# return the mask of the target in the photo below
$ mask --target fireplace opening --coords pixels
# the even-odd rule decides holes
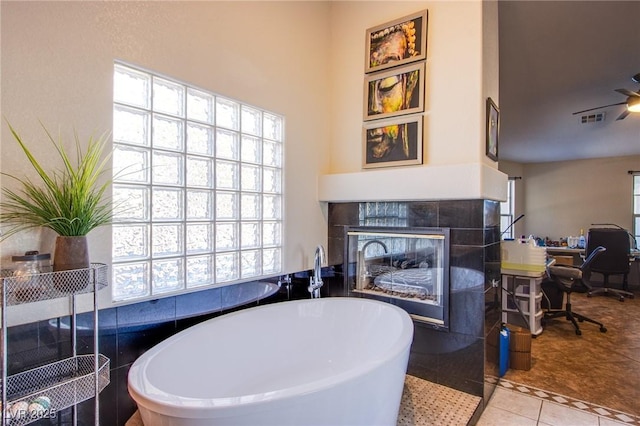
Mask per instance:
[[[433,326],[438,329],[448,329],[449,324],[449,228],[400,228],[378,227],[351,227],[346,230],[345,285],[350,296],[371,298],[388,302],[402,307],[416,320]]]

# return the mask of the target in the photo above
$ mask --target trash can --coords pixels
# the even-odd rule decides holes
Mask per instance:
[[[531,369],[531,361],[532,363],[531,350],[532,336],[530,331],[525,328],[509,324],[506,326],[509,330],[509,367],[514,369],[527,371]]]

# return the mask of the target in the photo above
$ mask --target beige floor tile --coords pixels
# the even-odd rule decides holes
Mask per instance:
[[[498,408],[532,419],[537,420],[539,416],[542,404],[542,400],[525,395],[521,393],[508,390],[501,388],[497,388],[489,401],[489,405],[493,407]]]
[[[602,417],[599,417],[599,426],[616,426],[627,425],[627,423],[621,422],[616,421]]]
[[[477,426],[536,426],[537,422],[536,420],[523,416],[489,405],[484,411],[477,424]]]
[[[574,409],[561,405],[544,401],[541,410],[539,420],[543,423],[554,426],[565,426],[569,425],[574,426],[599,426],[599,420],[598,416],[579,410]]]

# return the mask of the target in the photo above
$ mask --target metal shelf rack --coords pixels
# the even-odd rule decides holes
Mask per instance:
[[[2,289],[1,335],[2,365],[2,405],[0,411],[1,425],[22,426],[47,417],[51,417],[60,411],[89,399],[95,396],[95,425],[99,425],[99,394],[110,382],[110,360],[98,352],[98,319],[97,298],[98,290],[107,286],[107,265],[92,263],[89,268],[24,275],[15,275],[10,271],[1,271]],[[54,299],[67,297],[70,301],[72,353],[71,357],[8,376],[7,329],[7,307],[21,304]],[[94,354],[81,355],[77,354],[76,299],[79,294],[93,293],[93,324]],[[50,406],[32,404],[39,397],[47,397]],[[77,414],[74,409],[74,424],[77,424]]]

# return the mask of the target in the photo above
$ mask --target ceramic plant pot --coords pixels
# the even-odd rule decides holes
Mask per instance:
[[[54,284],[57,289],[63,292],[76,292],[85,288],[89,282],[89,269],[90,265],[87,238],[86,236],[57,236],[55,245],[53,269],[54,273]],[[63,271],[67,272],[61,273]]]

